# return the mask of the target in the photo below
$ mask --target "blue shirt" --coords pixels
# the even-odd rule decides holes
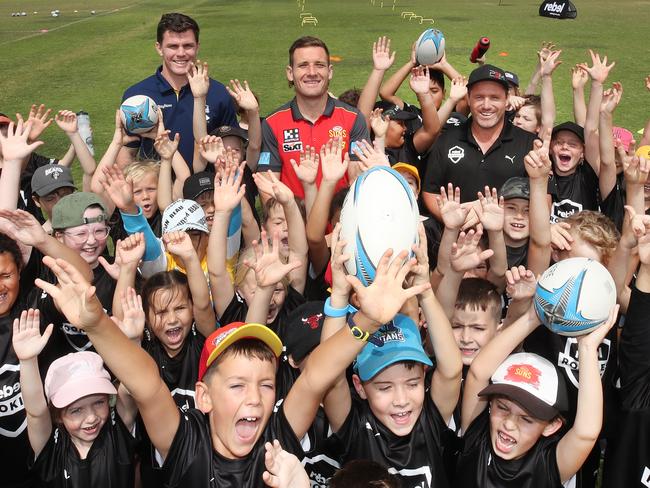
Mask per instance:
[[[135,95],[146,95],[153,99],[162,109],[165,127],[171,131],[172,138],[175,133],[180,133],[179,151],[189,166],[192,168],[194,141],[192,123],[194,100],[189,83],[183,86],[177,94],[169,83],[162,75],[162,66],[160,66],[153,75],[132,86],[125,91],[121,101]],[[238,126],[234,103],[224,85],[210,78],[210,85],[206,101],[207,133],[223,125]],[[139,156],[143,158],[151,158],[156,156],[152,139],[141,139],[141,141],[128,146],[139,148]]]

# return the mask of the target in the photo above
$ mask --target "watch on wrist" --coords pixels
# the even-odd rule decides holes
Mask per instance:
[[[347,317],[347,322],[351,332],[354,338],[361,341],[371,343],[379,347],[383,347],[383,342],[372,334],[368,332],[363,330],[356,325],[353,319],[354,314],[349,314]]]

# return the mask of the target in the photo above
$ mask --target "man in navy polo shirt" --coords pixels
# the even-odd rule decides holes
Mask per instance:
[[[270,114],[262,123],[262,148],[257,169],[258,172],[273,171],[292,191],[296,196],[304,197],[303,188],[290,163],[291,159],[300,161],[300,151],[307,146],[315,147],[317,152],[330,138],[340,137],[343,151],[350,153],[351,159],[355,159],[351,150],[354,143],[362,139],[369,140],[368,128],[363,116],[357,109],[329,96],[328,89],[333,72],[327,47],[323,41],[315,37],[305,36],[295,41],[289,49],[289,64],[286,68],[286,75],[290,85],[294,87],[296,97]],[[346,176],[338,182],[337,190],[347,185],[348,180]],[[320,185],[322,175],[319,167],[316,183]]]
[[[162,14],[157,30],[156,49],[162,60],[162,64],[153,75],[127,89],[124,93],[122,100],[135,95],[146,95],[152,98],[162,109],[165,127],[173,133],[180,133],[180,142],[178,150],[191,168],[193,159],[194,143],[192,124],[194,101],[187,76],[191,63],[195,63],[199,47],[199,26],[191,17],[178,13]],[[234,104],[224,85],[211,79],[206,102],[207,133],[222,125],[238,126]],[[143,138],[131,146],[123,147],[118,156],[118,162],[130,162],[138,155],[145,158],[157,158],[152,139]]]
[[[436,199],[436,194],[449,183],[460,187],[462,204],[472,202],[472,206],[465,223],[466,228],[475,225],[479,220],[480,205],[477,200],[477,191],[483,192],[486,185],[492,188],[500,188],[509,178],[517,176],[527,177],[524,165],[524,158],[531,149],[536,136],[515,126],[505,117],[509,84],[503,69],[487,64],[474,70],[470,75],[467,86],[471,118],[455,127],[448,127],[434,143],[429,156],[423,187],[423,199],[428,209],[437,220],[441,221],[440,212]]]

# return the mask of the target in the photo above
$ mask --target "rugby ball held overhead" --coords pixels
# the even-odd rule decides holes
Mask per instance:
[[[440,61],[444,55],[445,51],[445,38],[442,32],[436,29],[426,29],[420,36],[416,42],[416,59],[419,65],[432,65]]]
[[[535,309],[539,318],[546,327],[558,334],[568,336],[576,336],[589,333],[607,320],[611,309],[616,304],[616,289],[613,279],[607,269],[595,260],[577,257],[563,260],[548,268],[542,275],[538,282],[534,300]]]
[[[341,237],[347,244],[344,252],[352,256],[345,264],[348,273],[357,277],[365,287],[370,285],[374,279],[379,261],[388,248],[393,250],[393,259],[404,250],[409,251],[409,257],[412,257],[412,245],[419,242],[418,234],[419,212],[416,197],[405,179],[396,171],[388,167],[374,167],[357,177],[351,186],[345,199],[341,212]]]
[[[126,99],[120,107],[120,113],[123,125],[126,131],[133,134],[139,134],[149,132],[158,122],[158,107],[154,100],[147,96],[143,95],[136,95]]]

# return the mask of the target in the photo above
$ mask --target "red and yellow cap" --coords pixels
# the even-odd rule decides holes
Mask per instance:
[[[242,339],[258,339],[265,343],[278,358],[281,355],[283,347],[281,340],[271,329],[264,325],[255,323],[234,322],[226,326],[217,329],[206,339],[200,356],[198,380],[201,381],[206,372],[210,366],[224,350],[234,343]]]

